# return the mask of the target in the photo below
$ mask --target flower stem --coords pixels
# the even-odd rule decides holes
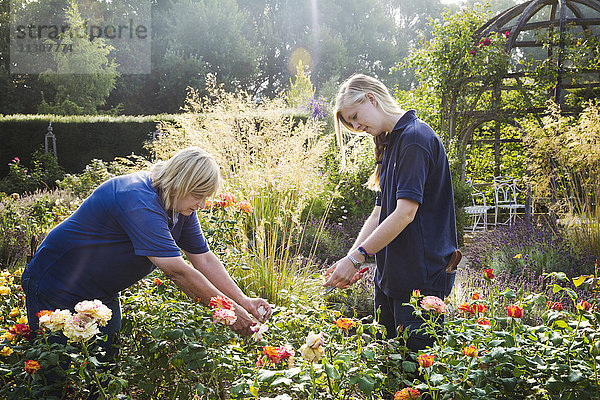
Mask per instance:
[[[571,358],[570,354],[574,344],[575,338],[581,323],[583,316],[583,315],[580,310],[580,312],[576,328],[573,331],[570,337],[570,341],[571,341],[567,354],[568,360],[568,364],[571,368]]]
[[[310,372],[312,384],[312,391],[310,399],[313,400],[315,399],[315,384],[316,386],[314,374],[313,362],[310,362]]]
[[[99,391],[100,391],[102,400],[103,399],[108,399],[108,397],[102,386],[96,373],[95,368],[91,368],[91,373],[94,379]],[[89,361],[90,357],[89,354],[86,342],[82,340],[82,346],[84,353],[86,357],[86,361]],[[87,370],[87,365],[86,368]]]
[[[468,373],[470,372],[470,370],[473,360],[474,359],[470,358],[468,367],[462,380],[461,379],[461,383],[467,382],[466,381],[468,377]]]

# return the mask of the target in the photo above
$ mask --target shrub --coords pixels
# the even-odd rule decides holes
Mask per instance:
[[[15,157],[9,164],[9,174],[0,181],[0,191],[10,194],[11,193],[32,193],[36,190],[41,189],[51,189],[56,187],[57,181],[63,177],[64,173],[54,156],[39,149],[34,152],[32,156],[32,168],[28,169],[22,165],[19,157]]]
[[[79,203],[63,192],[53,191],[55,192],[43,192],[23,197],[16,195],[0,198],[0,266],[4,268],[12,268],[23,264],[27,258],[35,248],[31,249],[32,237],[36,245],[40,243],[46,232],[73,212],[77,207]]]

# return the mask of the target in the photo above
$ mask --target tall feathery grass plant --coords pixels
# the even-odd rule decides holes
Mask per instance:
[[[238,236],[238,246],[250,252],[245,267],[232,266],[230,271],[243,288],[276,303],[291,297],[281,295],[285,292],[301,298],[315,298],[321,288],[310,262],[311,254],[300,254],[304,227],[308,220],[309,211],[318,198],[329,204],[333,194],[326,192],[321,176],[324,156],[332,137],[324,133],[324,124],[316,120],[293,116],[282,99],[256,101],[247,92],[227,93],[212,75],[207,80],[208,95],[202,98],[193,90],[189,91],[184,115],[175,123],[163,123],[164,134],[148,146],[155,159],[166,159],[182,148],[188,146],[199,146],[213,155],[220,166],[224,181],[224,190],[251,203],[254,210],[245,223],[245,232]],[[310,253],[318,246],[318,236]],[[321,224],[325,222],[327,206]]]
[[[533,187],[538,195],[546,196],[552,199],[552,208],[566,228],[567,235],[575,247],[598,259],[600,255],[600,106],[597,102],[589,102],[579,117],[569,117],[562,115],[557,105],[550,105],[548,114],[543,120],[543,126],[528,125],[527,143],[532,155],[531,172]]]

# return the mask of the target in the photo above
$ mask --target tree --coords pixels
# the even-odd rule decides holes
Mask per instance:
[[[69,4],[66,10],[66,21],[70,28],[59,36],[61,41],[65,46],[70,46],[75,50],[71,52],[54,52],[53,57],[56,64],[56,70],[46,72],[41,75],[41,79],[55,86],[56,94],[53,104],[42,101],[39,111],[43,113],[58,113],[97,114],[99,106],[104,105],[107,97],[114,88],[117,74],[117,66],[109,57],[112,47],[106,44],[105,39],[99,38],[90,41],[86,33],[85,21],[82,17],[77,4],[74,0],[70,0]]]
[[[189,82],[198,80],[197,73],[203,73],[204,65],[210,71],[216,75],[219,82],[224,83],[227,90],[232,91],[246,88],[252,82],[257,70],[257,56],[256,45],[247,39],[246,32],[251,29],[247,13],[239,9],[236,0],[206,0],[202,1],[186,0],[180,0],[173,5],[167,18],[167,22],[170,29],[167,39],[169,44],[162,61],[173,62],[173,55],[177,55],[182,63],[196,63],[199,69],[195,71],[188,69],[188,75],[184,78]]]

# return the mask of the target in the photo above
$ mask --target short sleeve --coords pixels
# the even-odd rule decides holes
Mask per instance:
[[[376,193],[375,204],[377,206],[381,206],[382,204],[382,195],[380,190],[379,189]]]
[[[195,212],[185,218],[180,236],[177,243],[180,247],[189,253],[196,254],[200,254],[208,252],[210,250],[207,242],[203,234],[198,219],[197,214]]]
[[[430,165],[430,154],[425,148],[417,144],[407,146],[399,156],[396,165],[398,177],[396,191],[396,199],[407,199],[415,201],[422,205],[425,185],[429,173]]]
[[[157,206],[152,208],[152,202],[149,206],[142,201],[134,202],[130,203],[132,206],[119,207],[117,214],[118,222],[130,239],[134,248],[135,254],[140,256],[163,257],[176,257],[182,255],[168,228],[168,223],[166,213]]]

